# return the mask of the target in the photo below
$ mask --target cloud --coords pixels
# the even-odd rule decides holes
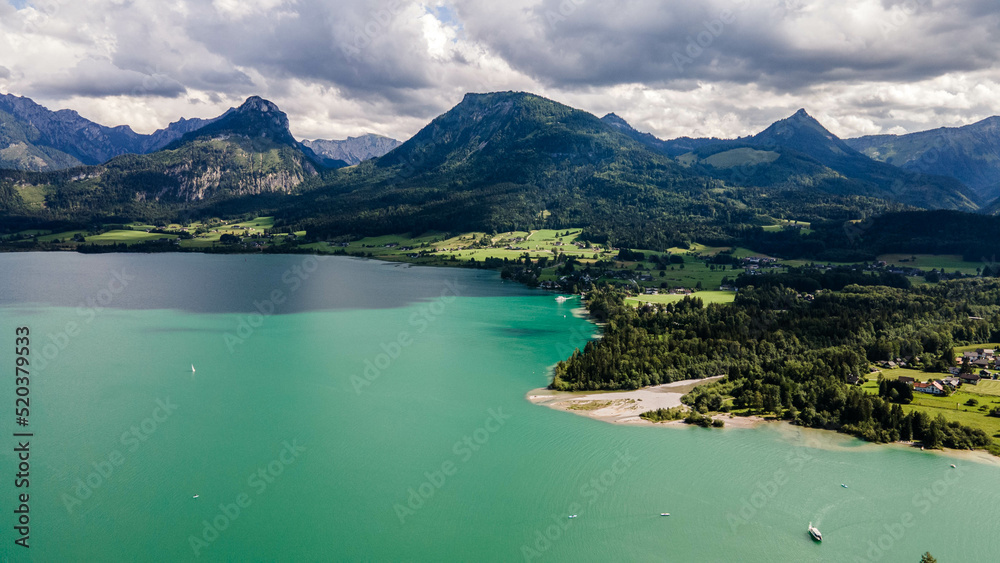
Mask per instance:
[[[287,112],[296,136],[327,139],[373,131],[404,139],[471,91],[528,90],[598,114],[614,110],[639,128],[663,137],[683,135],[749,135],[804,106],[840,136],[964,124],[999,112],[1000,9],[994,0],[682,0],[507,0],[498,3],[473,0],[340,0],[229,0],[164,2],[36,0],[16,6],[0,1],[0,76],[6,89],[57,106],[70,102],[92,119],[138,119],[137,128],[162,126],[181,117],[212,117],[255,93],[273,100]]]
[[[38,77],[33,83],[34,90],[46,96],[57,96],[72,95],[88,97],[101,97],[125,95],[135,97],[159,96],[164,97],[176,97],[185,93],[186,89],[182,84],[167,76],[159,74],[145,74],[134,71],[121,69],[104,60],[85,59],[72,68],[65,71]]]

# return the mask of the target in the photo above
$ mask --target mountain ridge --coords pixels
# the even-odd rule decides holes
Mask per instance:
[[[972,124],[959,127],[944,127],[900,135],[875,135],[846,139],[846,143],[871,158],[891,164],[910,171],[951,176],[966,184],[986,201],[1000,197],[1000,116],[993,116]]]
[[[344,161],[348,165],[356,165],[363,161],[382,156],[399,146],[402,142],[392,138],[376,134],[367,133],[356,137],[348,137],[342,140],[329,140],[325,139],[303,140],[302,144],[311,149],[317,154],[327,158]]]
[[[63,169],[83,165],[97,165],[122,154],[143,154],[159,150],[186,133],[211,123],[213,119],[180,119],[148,135],[136,133],[127,125],[108,127],[86,119],[71,109],[50,110],[28,98],[9,94],[0,94],[0,167],[40,171]]]
[[[387,154],[338,170],[325,170],[310,147],[296,141],[288,129],[288,117],[274,104],[255,95],[206,126],[184,134],[165,149],[148,155],[122,155],[103,165],[64,175],[8,176],[9,207],[22,209],[30,201],[33,213],[64,217],[91,217],[95,214],[144,217],[238,209],[273,215],[282,225],[294,225],[320,240],[333,236],[459,230],[484,232],[585,226],[594,241],[638,242],[668,249],[697,241],[731,242],[734,232],[772,224],[776,218],[842,221],[914,205],[975,209],[957,181],[931,178],[874,161],[845,145],[803,110],[774,124],[756,136],[727,141],[711,140],[673,159],[653,136],[638,132],[615,114],[604,118],[528,92],[467,93],[462,100]]]

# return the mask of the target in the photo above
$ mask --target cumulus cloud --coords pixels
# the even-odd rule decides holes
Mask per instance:
[[[803,106],[841,136],[962,125],[1000,112],[1000,9],[994,0],[717,0],[506,0],[500,3],[471,0],[229,0],[165,2],[36,0],[0,4],[0,86],[53,107],[70,107],[99,122],[128,122],[138,129],[156,128],[180,117],[211,117],[255,93],[272,99],[287,112],[297,137],[326,138],[376,132],[404,139],[471,91],[529,90],[598,114],[614,110],[639,128],[665,138],[683,135],[734,136],[752,134]]]

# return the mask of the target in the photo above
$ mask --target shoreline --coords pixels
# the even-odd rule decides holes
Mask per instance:
[[[654,422],[640,418],[639,414],[651,410],[681,406],[680,397],[695,387],[718,380],[725,376],[718,376],[710,378],[685,380],[627,391],[564,392],[545,388],[531,389],[524,398],[533,404],[611,424],[627,426],[657,426],[677,428],[688,425],[682,420]],[[774,427],[785,442],[814,448],[834,451],[884,447],[889,447],[991,465],[1000,467],[1000,458],[984,450],[923,449],[914,442],[877,443],[864,441],[852,435],[831,430],[812,428],[794,425],[785,420],[764,418],[756,415],[736,416],[726,413],[717,413],[710,418],[725,422],[724,428],[748,429],[766,425]],[[838,445],[836,441],[853,442],[852,446]]]
[[[725,376],[716,376],[709,378],[684,380],[628,391],[573,392],[557,391],[546,388],[533,389],[526,394],[526,399],[531,403],[613,424],[628,425],[674,426],[685,423],[681,420],[662,422],[649,421],[639,417],[640,413],[661,408],[667,409],[682,406],[680,398],[695,387],[720,380]],[[712,418],[724,421],[727,427],[748,428],[767,422],[764,418],[753,416],[745,417],[721,414],[717,414]]]

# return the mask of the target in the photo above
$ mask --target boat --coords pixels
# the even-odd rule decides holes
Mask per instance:
[[[849,487],[845,484],[840,485],[844,488],[848,488]]]
[[[577,517],[577,515],[575,514],[571,515],[569,515],[568,518],[572,519]]]
[[[820,531],[811,524],[813,523],[810,522],[808,530],[809,533],[812,538],[817,541],[822,541],[822,535]]]
[[[195,499],[199,498],[200,495],[196,494],[194,495],[193,496],[194,500]]]
[[[955,464],[951,464],[950,467],[952,468],[956,468],[956,465]]]
[[[670,516],[670,513],[668,513],[664,512],[666,513],[661,513],[660,516]]]
[[[570,298],[568,298],[564,296],[558,296],[554,299],[558,302],[561,303],[566,301]]]
[[[193,365],[192,363],[191,368],[191,372],[194,373],[196,371],[194,366]]]

